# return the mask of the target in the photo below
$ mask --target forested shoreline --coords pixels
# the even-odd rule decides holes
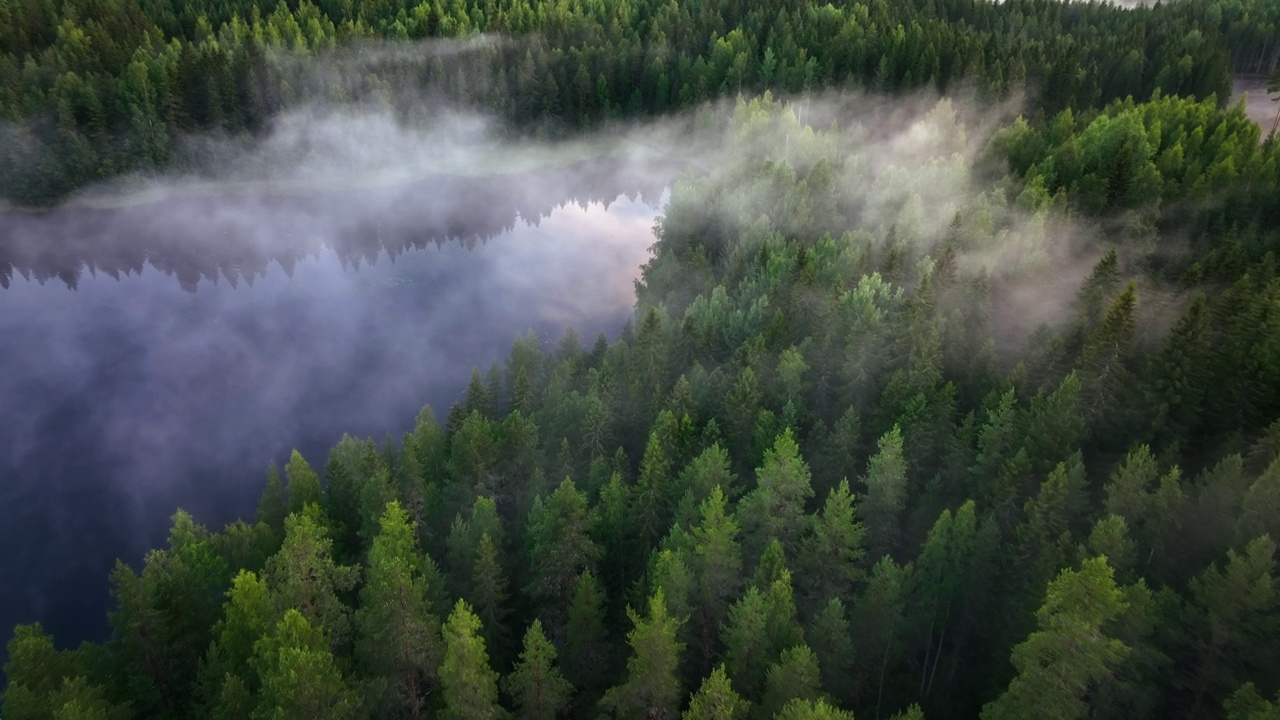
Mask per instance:
[[[1280,44],[1276,1],[1190,0],[1134,9],[1043,0],[839,3],[508,1],[167,4],[152,0],[27,0],[0,4],[0,193],[23,204],[48,203],[92,181],[169,166],[188,133],[269,133],[274,116],[319,98],[348,107],[388,108],[409,125],[447,105],[493,113],[514,133],[556,137],[604,123],[698,109],[700,163],[673,185],[636,291],[635,315],[617,338],[516,338],[506,361],[475,372],[458,403],[381,442],[344,437],[324,459],[297,454],[268,472],[256,515],[214,531],[178,510],[166,546],[114,569],[110,639],[82,645],[21,624],[7,645],[4,720],[167,718],[654,718],[700,720],[888,718],[1210,718],[1264,720],[1280,717],[1280,604],[1275,545],[1280,533],[1280,145],[1228,99],[1234,73],[1275,73]],[[390,236],[408,247],[436,231],[414,220]],[[1020,97],[1022,113],[992,130],[996,101]],[[511,208],[461,187],[502,228]],[[65,280],[76,273],[33,253],[25,266]],[[901,110],[906,95],[947,97],[918,112]],[[270,261],[259,252],[244,263],[249,278]],[[352,240],[356,254],[392,247]]]
[[[481,109],[506,120],[514,131],[561,134],[612,119],[645,117],[696,106],[713,98],[766,89],[795,93],[821,88],[868,88],[885,94],[923,88],[945,94],[967,85],[992,98],[1027,92],[1030,113],[1041,118],[1065,109],[1095,109],[1128,96],[1144,101],[1155,92],[1227,101],[1235,73],[1272,74],[1280,61],[1280,8],[1274,0],[1189,0],[1128,10],[1107,4],[1020,0],[998,3],[973,0],[815,4],[799,1],[747,3],[737,0],[679,3],[640,0],[617,3],[519,0],[379,1],[172,3],[155,0],[26,0],[0,5],[0,197],[23,204],[46,205],[85,185],[129,172],[154,172],[184,158],[182,138],[193,133],[264,134],[280,112],[315,101],[382,104],[408,119],[427,117],[442,99]],[[403,44],[433,38],[435,45]]]

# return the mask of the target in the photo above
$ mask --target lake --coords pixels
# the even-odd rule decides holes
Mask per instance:
[[[652,226],[674,171],[658,165],[592,160],[555,168],[486,177],[433,177],[400,186],[315,194],[190,195],[112,209],[78,208],[0,215],[0,408],[0,564],[6,581],[0,593],[0,624],[6,637],[15,623],[41,621],[63,646],[106,637],[110,566],[118,556],[137,567],[146,548],[163,544],[172,511],[182,506],[212,528],[252,512],[270,461],[283,462],[295,446],[318,468],[328,447],[345,433],[379,439],[407,431],[424,403],[442,420],[475,367],[505,358],[515,337],[530,329],[551,344],[571,325],[588,345],[599,332],[615,338],[632,311],[635,281],[653,243]]]

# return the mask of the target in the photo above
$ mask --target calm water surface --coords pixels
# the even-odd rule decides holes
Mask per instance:
[[[268,464],[297,447],[318,467],[328,446],[344,433],[379,438],[407,430],[424,403],[442,419],[475,367],[505,357],[515,336],[531,328],[550,343],[570,324],[588,344],[599,331],[615,337],[631,311],[635,280],[648,256],[663,185],[625,178],[598,167],[530,184],[527,177],[493,183],[440,179],[405,188],[320,199],[198,198],[112,211],[68,211],[38,216],[0,216],[0,339],[0,567],[6,580],[0,592],[0,635],[19,622],[41,621],[64,645],[104,636],[109,603],[107,575],[116,556],[137,565],[146,548],[163,543],[172,511],[181,506],[212,527],[251,513]]]

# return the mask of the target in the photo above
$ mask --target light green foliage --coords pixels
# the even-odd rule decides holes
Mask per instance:
[[[83,676],[67,679],[59,689],[49,696],[48,705],[53,720],[125,720],[131,716],[129,709],[110,702],[102,688],[89,683]]]
[[[802,584],[808,597],[821,601],[830,598],[851,598],[854,585],[864,577],[863,561],[866,554],[863,546],[864,528],[855,515],[854,500],[847,481],[842,481],[828,495],[820,514],[813,519],[813,534],[806,539],[799,563],[804,580]]]
[[[556,667],[556,651],[544,634],[540,621],[535,620],[524,636],[523,649],[513,671],[502,682],[503,689],[512,698],[519,717],[535,720],[554,720],[568,707],[573,688]]]
[[[480,634],[480,621],[465,601],[459,599],[443,628],[445,647],[444,659],[439,669],[444,707],[441,716],[453,720],[489,720],[506,717],[506,713],[498,702],[498,674],[491,669],[484,641]]]
[[[770,540],[779,540],[787,550],[795,552],[808,526],[805,505],[813,495],[808,466],[799,454],[799,448],[791,430],[787,429],[777,438],[772,449],[766,452],[763,464],[757,471],[757,487],[742,500],[738,513],[744,536],[748,541],[745,550],[749,556],[758,554]]]
[[[742,558],[738,538],[738,528],[732,516],[727,513],[725,495],[717,484],[700,506],[700,523],[692,530],[693,554],[691,561],[694,578],[693,604],[694,608],[690,626],[693,647],[703,664],[708,664],[717,652],[719,644],[719,629],[731,602],[737,596],[741,583]]]
[[[320,486],[319,477],[298,451],[294,450],[291,454],[290,459],[285,467],[290,513],[300,513],[307,504],[312,503],[318,504],[322,502],[322,494]]]
[[[903,437],[900,429],[896,426],[879,439],[877,452],[870,460],[864,480],[867,492],[861,507],[865,525],[868,545],[874,556],[885,554],[897,545],[897,531],[900,515],[904,509],[907,497],[907,469],[903,454]]]
[[[257,678],[250,673],[250,663],[256,643],[273,628],[280,615],[275,606],[266,583],[252,572],[240,571],[234,579],[223,606],[223,615],[214,628],[214,638],[201,669],[201,690],[207,702],[222,705],[226,703],[215,699],[230,694],[248,694],[251,688],[257,688]]]
[[[775,720],[853,720],[853,714],[839,709],[824,700],[813,701],[796,699],[783,708],[781,712],[773,716]]]
[[[793,346],[782,352],[778,359],[777,370],[783,391],[788,400],[795,400],[803,391],[803,377],[809,368],[802,353]]]
[[[688,709],[682,714],[682,720],[745,720],[750,707],[749,703],[741,698],[733,689],[723,664],[716,667],[704,681],[696,693],[691,697]]]
[[[293,608],[302,612],[307,621],[323,631],[336,651],[351,640],[350,610],[338,595],[352,588],[357,578],[358,568],[336,564],[332,554],[332,542],[321,522],[318,506],[286,518],[285,539],[279,552],[268,561],[264,574],[280,613]]]
[[[1104,626],[1126,608],[1125,595],[1115,586],[1112,570],[1104,558],[1086,559],[1079,570],[1065,570],[1048,586],[1044,603],[1037,612],[1038,629],[1013,650],[1012,662],[1018,673],[1002,696],[983,708],[982,720],[1026,717],[1030,714],[1056,719],[1083,718],[1089,714],[1088,693],[1091,686],[1105,680],[1130,651],[1126,645],[1105,632]]]
[[[349,688],[339,669],[323,632],[312,626],[300,612],[291,608],[270,633],[257,642],[252,663],[257,671],[261,688],[253,715],[254,720],[285,720],[304,717],[319,720],[337,720],[354,717],[358,707],[356,696]]]
[[[796,699],[814,701],[820,699],[821,677],[817,656],[806,646],[800,645],[783,651],[778,662],[771,667],[767,674],[765,691],[761,706],[761,716],[766,718],[771,717],[782,710],[788,703]]]
[[[648,613],[643,618],[630,609],[628,613],[635,628],[626,636],[632,652],[627,664],[627,675],[624,683],[609,690],[601,701],[601,706],[618,719],[640,717],[674,720],[677,716],[682,697],[678,669],[683,646],[676,638],[681,621],[668,615],[663,591],[659,588],[650,599]]]
[[[3,669],[8,681],[0,708],[4,717],[16,720],[43,720],[54,717],[54,713],[60,708],[64,684],[70,684],[79,671],[77,660],[68,652],[55,650],[51,636],[44,633],[40,625],[18,625],[6,648],[8,657]],[[83,678],[76,678],[77,682],[83,683]]]
[[[1274,703],[1267,700],[1259,694],[1254,684],[1250,682],[1245,684],[1226,701],[1224,708],[1226,720],[1280,720],[1280,695]]]
[[[370,680],[370,706],[386,716],[417,715],[440,660],[439,621],[429,605],[429,579],[423,573],[425,563],[420,555],[407,514],[394,500],[387,505],[369,553],[365,583],[360,592],[360,605],[355,615],[356,638],[355,652],[362,671]]]

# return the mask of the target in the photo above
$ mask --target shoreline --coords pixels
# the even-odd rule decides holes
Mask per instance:
[[[512,175],[544,169],[565,167],[584,162],[623,155],[626,143],[616,139],[567,143],[547,148],[536,148],[510,152],[510,148],[495,149],[469,163],[445,162],[439,165],[396,168],[391,171],[368,170],[341,177],[231,180],[225,181],[200,180],[176,176],[169,185],[159,183],[159,178],[138,180],[134,189],[74,195],[49,206],[20,205],[0,198],[0,214],[39,214],[67,210],[124,210],[179,199],[218,198],[243,196],[294,197],[320,192],[370,190],[409,185],[435,178],[470,178]]]

